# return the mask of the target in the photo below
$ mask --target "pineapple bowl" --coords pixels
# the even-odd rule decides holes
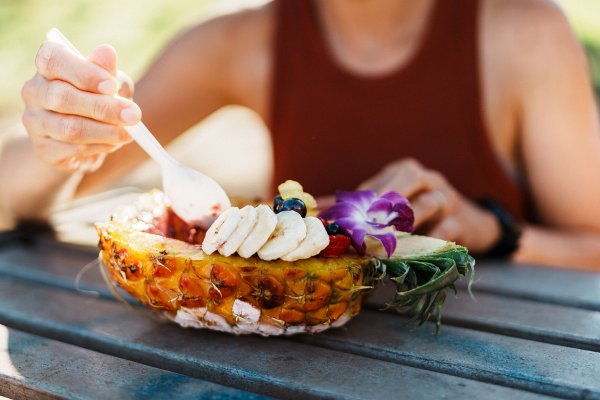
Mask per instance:
[[[209,237],[214,238],[227,229],[220,217],[206,233],[188,225],[173,213],[164,195],[159,190],[141,196],[136,204],[123,208],[112,215],[109,222],[95,224],[99,236],[100,258],[108,272],[110,285],[115,283],[147,307],[184,327],[203,328],[237,334],[284,335],[319,332],[329,328],[341,326],[359,313],[363,299],[377,282],[387,277],[396,285],[397,291],[389,306],[402,312],[407,312],[422,323],[435,314],[439,325],[440,310],[448,287],[454,289],[453,283],[473,269],[474,262],[465,248],[450,242],[403,232],[393,232],[397,243],[393,252],[376,240],[366,240],[366,252],[342,251],[333,247],[333,236],[311,256],[295,257],[290,261],[266,256],[267,251],[245,256],[208,250]],[[319,229],[308,224],[310,217],[304,217],[309,234]],[[273,240],[279,228],[280,219],[268,240]],[[322,237],[314,233],[311,245]]]

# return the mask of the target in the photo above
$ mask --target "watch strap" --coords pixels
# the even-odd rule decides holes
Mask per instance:
[[[512,215],[501,206],[498,202],[491,198],[485,198],[479,201],[479,205],[493,214],[499,224],[501,229],[501,233],[500,237],[497,241],[485,254],[486,256],[497,257],[507,257],[516,251],[519,246],[519,242],[522,232],[522,227]]]

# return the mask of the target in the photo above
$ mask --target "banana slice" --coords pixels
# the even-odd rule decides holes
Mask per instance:
[[[258,251],[258,256],[263,260],[267,261],[274,260],[283,256],[296,248],[306,237],[307,229],[302,217],[296,211],[283,211],[277,214],[277,223],[275,229],[269,239]]]
[[[278,220],[276,215],[270,207],[266,205],[260,205],[256,207],[257,221],[253,228],[244,240],[237,250],[239,255],[244,258],[248,258],[254,255],[268,240],[275,229]]]
[[[224,256],[229,256],[236,252],[240,246],[252,230],[256,224],[258,219],[257,212],[253,206],[247,205],[240,210],[241,219],[235,230],[218,249],[219,253]]]
[[[306,217],[304,221],[307,231],[305,239],[293,250],[281,257],[282,260],[287,261],[294,261],[311,257],[316,255],[319,253],[329,245],[329,236],[322,222],[317,217]]]
[[[231,207],[223,212],[212,224],[206,233],[205,238],[202,244],[202,251],[208,255],[213,253],[221,246],[222,246],[235,230],[241,219],[240,209],[236,207]]]

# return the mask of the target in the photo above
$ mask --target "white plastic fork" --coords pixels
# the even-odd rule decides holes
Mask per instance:
[[[231,206],[230,201],[222,187],[211,178],[183,165],[169,155],[143,123],[141,121],[135,125],[124,127],[131,136],[150,157],[160,165],[164,192],[169,199],[173,209],[177,215],[187,222],[207,229],[220,213]],[[48,40],[65,46],[78,55],[85,58],[74,46],[57,28],[53,28],[47,34]]]

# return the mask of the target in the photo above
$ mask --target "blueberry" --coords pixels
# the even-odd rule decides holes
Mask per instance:
[[[301,200],[297,198],[290,198],[285,200],[284,199],[281,209],[278,211],[295,211],[300,214],[303,218],[305,217],[307,213],[307,209],[305,203]]]
[[[273,210],[275,213],[279,213],[280,212],[284,202],[283,197],[282,199],[281,195],[277,195],[274,199],[273,206]]]
[[[343,232],[340,226],[336,223],[330,223],[326,225],[326,230],[328,234],[328,235],[332,236],[336,235],[343,234]]]

